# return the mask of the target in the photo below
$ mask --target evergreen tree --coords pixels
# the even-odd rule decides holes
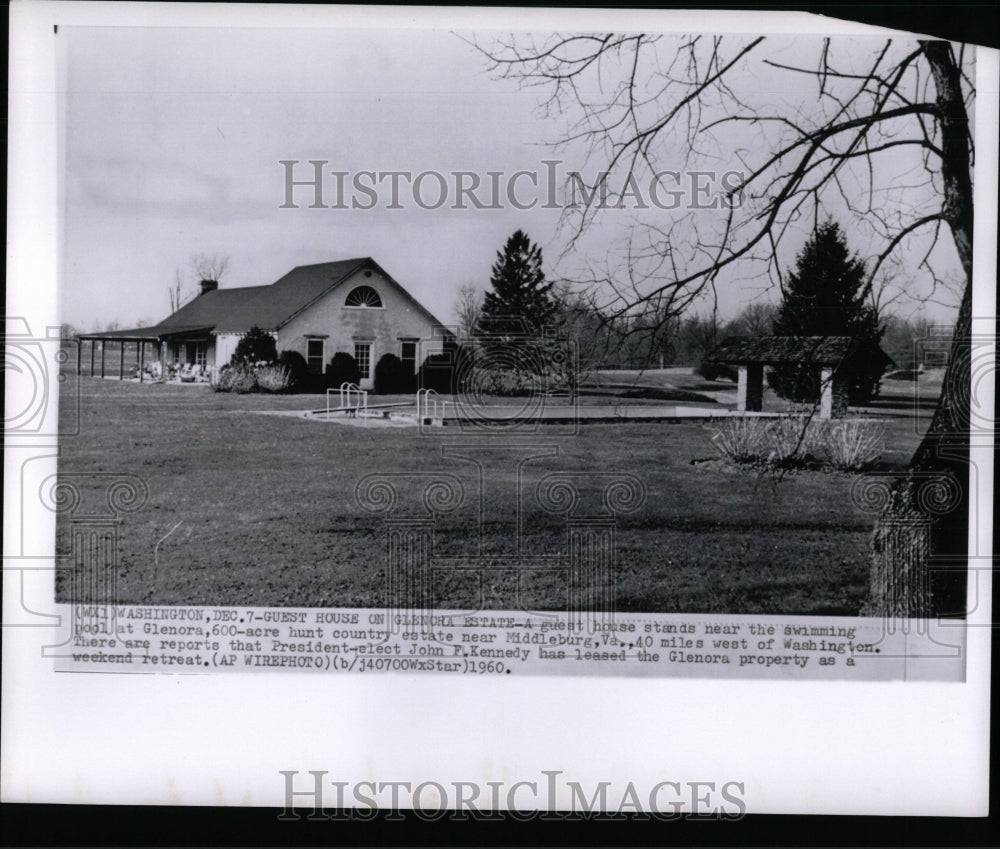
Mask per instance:
[[[275,339],[271,334],[254,324],[240,339],[230,360],[230,365],[247,364],[257,362],[275,362],[278,358]]]
[[[555,319],[556,305],[550,294],[554,283],[547,283],[542,268],[542,252],[523,231],[517,230],[507,241],[493,266],[490,282],[492,289],[486,293],[477,327],[477,335],[482,339],[503,339],[509,343],[519,337],[523,340],[541,337]]]
[[[795,269],[790,272],[783,299],[773,325],[773,334],[781,336],[847,336],[852,338],[861,352],[878,344],[885,330],[879,328],[875,311],[865,303],[865,270],[863,262],[849,251],[845,237],[835,222],[827,221],[819,226],[797,257]],[[769,376],[769,384],[781,398],[812,403],[820,398],[820,367],[808,365],[785,365],[773,367]],[[844,361],[839,372],[845,379],[850,404],[864,404],[878,394],[882,363],[861,354]]]

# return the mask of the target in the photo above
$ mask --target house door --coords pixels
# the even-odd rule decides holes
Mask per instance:
[[[354,357],[360,373],[360,388],[369,389],[373,388],[373,384],[371,362],[371,351],[372,347],[371,343],[365,342],[357,342],[354,347]]]

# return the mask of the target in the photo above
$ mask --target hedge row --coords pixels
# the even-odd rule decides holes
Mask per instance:
[[[453,394],[463,367],[467,365],[468,355],[460,346],[447,346],[442,353],[430,355],[421,366],[417,375],[407,374],[405,366],[398,356],[386,353],[376,364],[374,370],[374,391],[378,394],[409,394],[421,387],[435,390],[443,394]],[[344,383],[359,383],[361,378],[358,366],[353,356],[346,352],[336,352],[321,375],[310,370],[304,357],[296,351],[282,351],[278,357],[278,362],[287,368],[290,376],[289,391],[299,393],[321,393],[330,388],[338,388]]]

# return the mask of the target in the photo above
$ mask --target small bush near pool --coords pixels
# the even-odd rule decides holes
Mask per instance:
[[[278,393],[287,391],[290,384],[290,373],[284,365],[275,364],[261,367],[254,370],[258,389],[265,392]]]
[[[729,418],[713,435],[712,442],[728,461],[734,464],[762,467],[786,467],[791,465],[824,466],[843,471],[861,471],[879,460],[884,449],[886,427],[880,422],[864,419],[844,419],[833,421],[787,417],[776,419],[744,416]]]
[[[400,358],[391,353],[386,353],[379,360],[375,367],[374,374],[374,390],[376,394],[399,394],[412,392],[413,374],[408,374]]]
[[[332,388],[338,388],[344,383],[360,384],[361,374],[355,358],[351,354],[342,351],[335,353],[327,367],[326,374],[326,385]]]
[[[254,365],[244,364],[224,367],[212,375],[210,382],[214,391],[244,394],[255,392],[275,393],[286,391],[290,384],[290,372],[283,364],[259,363]]]
[[[759,461],[768,454],[768,437],[767,422],[762,419],[754,417],[735,417],[727,420],[713,435],[712,441],[720,452],[733,464],[751,464]]]
[[[828,425],[828,433],[824,443],[830,464],[839,469],[847,471],[857,471],[868,467],[879,459],[884,449],[886,432],[885,426],[882,422],[860,419],[845,419]]]

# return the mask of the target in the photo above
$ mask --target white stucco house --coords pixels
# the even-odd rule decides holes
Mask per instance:
[[[396,354],[414,374],[427,354],[439,351],[453,333],[370,257],[365,257],[296,267],[271,285],[221,288],[214,282],[202,281],[200,294],[155,326],[81,335],[80,363],[84,362],[82,342],[91,342],[91,373],[95,370],[95,347],[98,342],[103,375],[106,344],[120,343],[122,362],[126,343],[138,344],[140,365],[158,359],[163,365],[188,364],[212,368],[227,365],[241,336],[255,325],[274,335],[278,351],[296,351],[304,357],[311,370],[320,374],[336,352],[346,352],[355,357],[362,375],[361,388],[372,387],[375,363],[386,353]]]

